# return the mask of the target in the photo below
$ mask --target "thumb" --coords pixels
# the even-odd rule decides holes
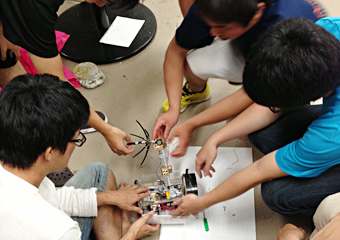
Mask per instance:
[[[166,125],[164,131],[164,138],[166,138],[166,140],[169,136],[171,128],[170,129],[169,125]]]
[[[161,123],[157,123],[156,121],[155,127],[154,125],[152,139],[156,139],[158,136],[158,131],[162,126],[162,124]]]
[[[126,133],[126,137],[125,135],[124,139],[127,143],[128,142],[132,142],[132,140]]]
[[[131,148],[131,146],[127,146],[126,144],[126,151],[123,152],[126,154],[130,154],[135,151],[135,148]]]
[[[146,223],[147,220],[151,218],[154,214],[154,211],[151,211],[149,212],[144,216],[141,218],[140,219],[144,222],[142,223]]]

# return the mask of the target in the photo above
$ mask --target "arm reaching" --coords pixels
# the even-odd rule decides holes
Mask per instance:
[[[138,186],[134,185],[128,185],[115,191],[102,192],[98,193],[97,194],[97,206],[99,207],[103,205],[113,205],[117,206],[121,209],[128,211],[134,211],[142,215],[143,211],[139,208],[132,205],[141,199],[146,197],[150,195],[152,193],[147,193],[145,192],[149,189],[147,187],[143,188],[139,188]]]
[[[189,50],[181,48],[176,42],[175,36],[170,43],[167,50],[165,58],[164,67],[164,81],[167,94],[169,102],[169,110],[157,118],[153,131],[153,139],[160,137],[168,138],[170,132],[174,125],[177,123],[180,111],[180,103],[182,95],[182,90],[184,71],[184,67],[186,56]]]
[[[194,214],[215,204],[224,201],[234,198],[242,194],[252,188],[263,182],[268,181],[272,179],[283,177],[288,175],[279,168],[276,162],[275,157],[276,151],[271,153],[264,156],[264,157],[245,168],[237,172],[227,179],[221,184],[211,191],[201,197],[191,194],[186,195],[186,196],[179,200],[173,203],[179,206],[172,215],[177,216],[186,216],[190,214]]]
[[[216,132],[210,137],[196,156],[196,170],[199,176],[202,177],[201,169],[203,170],[204,176],[211,176],[211,170],[214,170],[211,166],[215,160],[217,155],[217,148],[223,143],[239,137],[244,136],[263,128],[269,125],[275,121],[280,115],[280,113],[272,113],[269,108],[254,103],[244,111],[225,126]]]
[[[126,155],[132,153],[135,149],[130,146],[125,145],[124,141],[128,142],[132,141],[128,135],[124,132],[119,129],[108,124],[103,120],[100,117],[90,106],[90,116],[88,124],[94,128],[104,136],[106,140],[112,151],[119,155]],[[60,55],[52,58],[43,58],[30,53],[29,54],[31,59],[35,67],[40,74],[46,73],[54,75],[59,77],[63,81],[67,81],[64,75],[63,70],[62,63]]]
[[[176,157],[180,157],[184,155],[188,146],[189,146],[191,135],[193,130],[201,126],[207,125],[219,122],[225,120],[230,117],[241,112],[248,107],[253,103],[252,101],[245,92],[243,88],[241,88],[234,93],[224,98],[210,107],[204,111],[193,117],[177,125],[169,137],[170,142],[174,137],[178,137],[180,140],[179,146],[172,152],[172,156]]]

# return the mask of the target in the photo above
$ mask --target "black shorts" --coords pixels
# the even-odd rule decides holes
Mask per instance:
[[[11,50],[7,50],[7,56],[5,61],[2,61],[0,57],[0,69],[2,69],[9,68],[15,65],[17,61],[16,60],[16,55]],[[1,57],[1,52],[0,55]]]

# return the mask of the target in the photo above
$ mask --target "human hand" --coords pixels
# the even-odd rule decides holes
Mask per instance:
[[[102,132],[102,133],[106,140],[112,151],[118,155],[126,155],[131,153],[136,149],[129,146],[125,145],[124,140],[127,142],[132,142],[131,138],[124,132],[118,128],[111,126],[110,127],[108,131]]]
[[[150,195],[152,193],[147,193],[148,188],[147,187],[143,188],[139,188],[139,187],[133,184],[132,185],[128,185],[127,186],[125,182],[123,183],[122,183],[119,189],[115,191],[110,191],[111,197],[110,196],[111,201],[109,204],[118,206],[121,209],[128,211],[133,211],[138,213],[141,214],[143,213],[142,209],[139,208],[133,205],[135,203],[141,199],[146,197]]]
[[[19,46],[15,45],[10,42],[4,37],[3,32],[2,24],[0,21],[0,42],[1,60],[4,61],[5,61],[7,57],[7,50],[11,50],[15,55],[16,57],[16,61],[18,61],[20,57],[20,50]]]
[[[169,110],[169,111],[157,117],[155,125],[154,124],[152,139],[161,138],[161,137],[168,138],[170,132],[173,127],[177,122],[179,117],[179,113],[175,113],[175,112]]]
[[[170,135],[168,139],[168,143],[172,141],[174,137],[178,137],[179,141],[179,144],[174,151],[171,152],[171,155],[175,157],[183,157],[190,143],[191,136],[194,129],[192,126],[190,126],[186,121],[177,125],[174,129]]]
[[[301,228],[299,228],[292,224],[287,224],[282,228],[280,229],[278,234],[277,236],[277,240],[304,240],[306,236],[305,231]]]
[[[209,171],[215,172],[215,169],[211,166],[216,158],[217,154],[217,146],[210,141],[208,140],[203,146],[196,156],[196,171],[200,178],[202,178],[202,176],[201,169],[203,172],[205,177],[209,175],[211,178],[213,174]]]
[[[324,239],[331,240],[336,240],[340,238],[340,227],[339,229],[340,223],[340,214],[339,214],[332,218],[330,222],[315,235],[311,240],[326,240]]]
[[[158,224],[154,225],[146,224],[146,221],[152,217],[154,213],[154,211],[151,211],[144,216],[140,218],[131,225],[126,235],[131,235],[130,239],[138,239],[143,237],[146,236],[154,234],[159,228],[161,226]]]
[[[173,204],[178,206],[176,210],[170,215],[175,216],[181,216],[186,217],[192,214],[197,217],[197,213],[202,210],[204,209],[200,201],[200,199],[197,195],[193,194],[188,194],[182,198],[173,202]]]

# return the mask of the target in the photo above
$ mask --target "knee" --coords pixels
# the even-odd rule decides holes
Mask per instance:
[[[117,186],[115,177],[112,171],[110,169],[109,176],[107,186],[105,190],[106,191],[110,191],[117,190]]]
[[[92,163],[91,163],[84,167],[84,169],[92,169],[89,171],[93,171],[96,174],[100,174],[103,170],[104,168],[105,170],[106,165],[102,163],[98,162],[94,162]]]
[[[189,64],[187,60],[185,60],[184,67],[184,75],[187,79],[189,76],[189,78],[193,76],[196,76],[192,71]]]
[[[264,202],[267,206],[269,208],[273,211],[286,216],[301,216],[313,218],[312,217],[315,211],[315,208],[311,208],[303,207],[303,204],[299,200],[295,201],[294,193],[291,193],[291,189],[290,186],[286,185],[279,179],[276,179],[271,181],[266,182],[261,184],[261,195]]]
[[[326,198],[321,202],[316,211],[313,217],[313,221],[317,231],[320,231],[325,225],[329,223],[330,220],[340,212],[340,203],[339,205],[340,199],[340,193],[336,193],[336,194],[331,195]]]
[[[265,154],[267,154],[279,148],[271,139],[267,137],[263,130],[259,130],[259,131],[252,133],[248,135],[248,139],[252,145],[262,153]]]
[[[266,182],[261,184],[261,195],[263,200],[267,207],[271,209],[272,211],[277,212],[282,214],[282,210],[284,207],[282,206],[284,201],[283,200],[280,196],[280,194],[277,190],[276,192],[275,189],[270,182]]]

